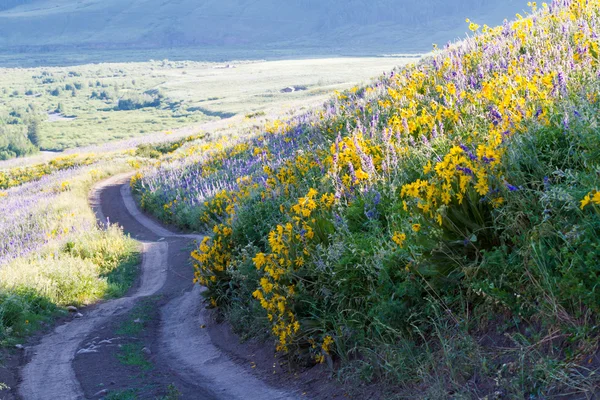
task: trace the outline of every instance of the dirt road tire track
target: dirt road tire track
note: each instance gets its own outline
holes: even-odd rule
[[[31,359],[21,372],[22,381],[18,392],[22,398],[28,400],[69,399],[80,399],[84,398],[82,389],[76,377],[72,364],[77,351],[81,344],[90,333],[113,318],[123,315],[131,309],[138,298],[151,295],[161,288],[166,278],[166,272],[165,268],[168,243],[143,243],[142,272],[141,284],[137,292],[132,296],[106,302],[95,307],[80,318],[76,318],[69,322],[59,326],[50,334],[44,337],[41,342],[30,350],[32,355]]]

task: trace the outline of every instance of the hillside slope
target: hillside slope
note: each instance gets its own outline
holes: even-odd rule
[[[176,1],[146,0],[121,1],[117,0],[82,0],[78,1],[54,0],[9,0],[0,4],[0,47],[6,51],[43,51],[79,48],[102,49],[187,47],[246,49],[258,50],[283,49],[298,53],[346,52],[364,54],[429,50],[433,42],[443,43],[465,33],[464,17],[476,18],[483,23],[497,24],[526,5],[524,1],[466,0],[447,2],[439,0],[420,2],[386,0],[368,1],[364,0],[340,1],[294,0],[283,3],[275,0],[230,0],[226,2],[214,0],[180,0]]]
[[[208,288],[203,294],[237,329],[250,337],[270,333],[280,352],[301,363],[327,363],[345,383],[371,382],[391,384],[399,398],[449,399],[468,398],[596,398],[600,387],[600,290],[600,145],[599,54],[600,0],[556,0],[539,8],[533,1],[530,13],[437,52],[415,64],[400,68],[368,85],[340,93],[323,107],[287,121],[276,121],[251,137],[186,148],[170,162],[143,170],[132,180],[143,207],[165,222],[209,233],[193,253],[197,281]]]

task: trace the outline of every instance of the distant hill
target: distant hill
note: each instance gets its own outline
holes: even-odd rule
[[[216,49],[220,51],[284,51],[298,55],[335,54],[372,54],[428,51],[433,43],[441,44],[463,35],[466,30],[465,16],[487,25],[496,25],[523,9],[527,1],[513,0],[241,0],[0,0],[0,52],[22,53],[85,50],[104,50],[186,48]]]

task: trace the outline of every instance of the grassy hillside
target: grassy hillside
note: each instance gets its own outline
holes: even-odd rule
[[[120,173],[130,171],[144,163],[156,163],[161,157],[167,157],[184,144],[201,140],[206,135],[193,135],[178,140],[153,144],[143,144],[133,150],[129,149],[56,157],[48,162],[0,170],[0,349],[24,340],[41,326],[46,326],[53,315],[64,313],[64,307],[71,305],[88,305],[103,299],[123,296],[136,279],[139,262],[139,243],[130,238],[118,226],[107,223],[99,224],[89,202],[90,191],[97,182]],[[7,387],[0,386],[0,392]]]
[[[94,159],[88,158],[82,163],[73,160],[57,160],[47,165],[38,165],[27,170],[20,170],[18,174],[0,173],[0,348],[20,342],[46,322],[62,308],[71,305],[89,305],[101,299],[121,296],[125,294],[136,278],[139,259],[139,244],[126,236],[116,225],[105,229],[97,224],[95,216],[88,203],[89,191],[95,182],[117,173],[131,169],[127,162],[128,156],[122,153]]]
[[[163,220],[187,228],[212,232],[191,255],[196,261],[196,280],[207,287],[206,297],[240,332],[253,337],[270,331],[280,351],[299,364],[326,363],[347,383],[375,381],[392,385],[388,392],[411,398],[546,398],[563,394],[589,399],[600,388],[598,351],[600,299],[600,194],[600,150],[598,90],[600,5],[599,1],[559,0],[539,7],[533,2],[531,14],[493,29],[470,23],[476,36],[439,51],[415,65],[393,71],[370,84],[338,94],[322,108],[287,121],[276,121],[247,139],[223,141],[204,146],[188,147],[171,163],[147,169],[132,180],[142,206]]]
[[[87,50],[109,49],[120,50],[155,48],[164,49],[181,47],[206,49],[205,55],[197,54],[205,61],[216,48],[220,57],[231,59],[251,49],[255,58],[272,56],[282,50],[290,51],[292,55],[310,55],[345,54],[368,55],[414,51],[429,51],[433,42],[444,43],[465,33],[463,20],[467,14],[489,24],[497,24],[526,5],[524,1],[463,0],[455,1],[430,0],[419,2],[384,0],[370,1],[360,0],[348,1],[330,0],[326,1],[296,0],[283,3],[273,0],[196,1],[188,0],[173,2],[150,0],[121,1],[117,0],[88,0],[75,2],[62,0],[9,1],[0,12],[0,47],[5,52],[61,52],[76,48]]]

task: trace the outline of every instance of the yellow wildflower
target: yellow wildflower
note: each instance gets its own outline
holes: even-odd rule
[[[392,241],[402,248],[405,240],[406,240],[406,234],[397,232],[396,231],[392,237]]]
[[[591,198],[590,194],[587,194],[580,202],[580,207],[582,211],[586,206],[590,204],[591,200]]]

